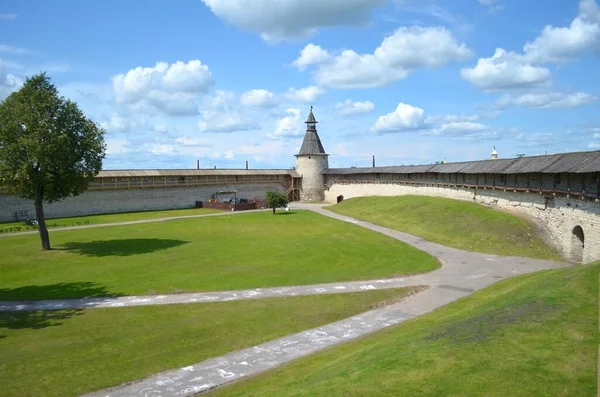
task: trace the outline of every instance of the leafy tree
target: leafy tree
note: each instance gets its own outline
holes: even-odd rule
[[[42,248],[47,251],[51,248],[44,216],[43,202],[51,203],[82,193],[100,170],[105,154],[104,131],[94,122],[88,119],[75,103],[60,96],[57,90],[45,73],[28,78],[21,89],[9,95],[0,105],[0,186],[10,194],[34,201]]]
[[[276,212],[276,208],[284,207],[288,204],[289,200],[288,199],[285,195],[275,191],[269,191],[267,192],[266,193],[266,199],[268,204],[272,207],[273,213],[274,215]]]

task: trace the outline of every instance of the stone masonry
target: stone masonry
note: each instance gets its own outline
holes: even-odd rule
[[[56,203],[43,205],[45,214],[48,218],[79,216],[96,214],[158,210],[193,208],[196,201],[208,200],[217,191],[237,190],[237,198],[264,199],[265,192],[271,190],[284,193],[285,188],[282,184],[274,183],[272,184],[246,184],[200,187],[179,187],[134,189],[98,190],[89,190],[78,196],[69,198]],[[23,199],[13,196],[0,194],[0,222],[6,222],[13,221],[15,211],[27,210],[35,218],[35,210],[32,201]]]
[[[585,263],[600,260],[600,203],[579,198],[554,197],[549,200],[543,195],[538,194],[487,189],[476,189],[424,186],[387,183],[342,183],[334,182],[325,193],[325,201],[335,203],[338,196],[342,195],[346,199],[367,196],[388,196],[415,195],[439,197],[471,201],[505,210],[517,212],[526,215],[534,220],[545,229],[549,237],[548,242],[562,253],[565,257],[577,262]],[[577,253],[580,243],[574,234],[574,230],[577,226],[581,227],[584,235],[583,253],[581,259]]]

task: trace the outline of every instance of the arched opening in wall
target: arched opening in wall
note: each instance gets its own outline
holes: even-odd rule
[[[344,196],[343,195],[339,195],[338,197],[337,195],[337,203],[339,203],[343,201],[344,200]]]
[[[571,243],[570,258],[573,262],[582,263],[583,261],[584,244],[585,240],[584,232],[581,226],[578,225],[573,228],[572,233]]]

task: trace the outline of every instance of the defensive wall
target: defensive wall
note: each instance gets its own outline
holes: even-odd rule
[[[266,191],[275,191],[290,194],[296,189],[298,175],[292,170],[118,170],[116,171],[102,171],[90,185],[88,191],[76,196],[54,203],[44,205],[44,211],[47,218],[78,216],[106,213],[192,208],[196,201],[205,201],[212,198],[214,194],[223,191],[235,191],[237,198],[264,200]],[[14,221],[26,214],[35,219],[35,210],[32,201],[0,193],[0,222]]]
[[[566,257],[575,262],[586,263],[600,259],[600,152],[584,152],[522,158],[413,166],[331,169],[325,170],[325,201],[333,203],[341,199],[365,196],[384,196],[417,195],[441,197],[470,201],[527,215],[545,229],[548,241]]]

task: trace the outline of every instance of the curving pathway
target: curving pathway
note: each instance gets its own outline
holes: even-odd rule
[[[429,312],[490,285],[501,279],[541,270],[568,266],[561,263],[517,257],[507,257],[462,251],[426,241],[421,238],[327,211],[320,205],[294,203],[295,208],[309,210],[379,232],[414,246],[438,258],[443,263],[441,269],[426,274],[388,279],[247,290],[168,295],[25,302],[0,302],[0,311],[39,310],[54,310],[70,308],[117,307],[142,305],[224,301],[273,297],[352,292],[363,290],[425,285],[430,286],[427,290],[411,296],[400,302],[336,322],[201,362],[184,368],[163,372],[142,380],[85,395],[91,397],[142,396],[148,397],[167,396],[191,396],[213,388],[269,369],[328,347],[351,340]],[[161,221],[165,219],[147,221]]]

